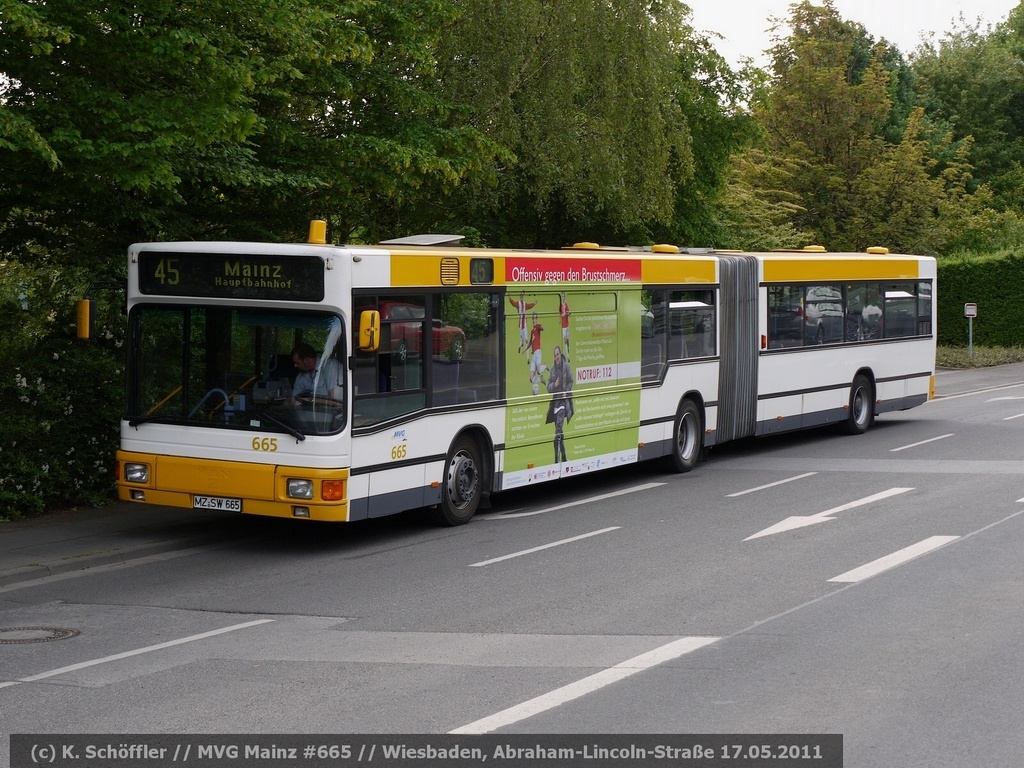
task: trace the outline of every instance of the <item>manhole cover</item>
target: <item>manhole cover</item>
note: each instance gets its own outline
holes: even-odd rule
[[[71,638],[79,634],[78,630],[62,628],[42,627],[15,627],[11,628],[0,628],[0,644],[21,644],[47,642]]]

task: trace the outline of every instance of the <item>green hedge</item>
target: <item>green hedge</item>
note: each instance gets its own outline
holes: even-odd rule
[[[978,314],[973,323],[973,341],[975,345],[985,347],[1011,347],[1024,345],[1024,324],[1022,320],[1022,306],[1024,294],[1024,255],[1017,253],[1006,253],[983,257],[963,257],[940,259],[938,266],[938,343],[944,346],[967,347],[969,339],[969,322],[964,316],[964,304],[977,303]]]

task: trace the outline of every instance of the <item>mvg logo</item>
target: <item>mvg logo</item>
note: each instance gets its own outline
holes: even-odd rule
[[[198,745],[198,755],[199,759],[235,759],[239,757],[239,748],[234,745]]]

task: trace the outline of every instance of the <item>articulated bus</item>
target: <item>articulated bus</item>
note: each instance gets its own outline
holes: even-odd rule
[[[863,433],[877,414],[919,406],[934,394],[936,261],[874,248],[865,253],[827,253],[817,247],[791,252],[749,253],[673,247],[615,248],[583,243],[556,251],[461,248],[458,238],[433,235],[390,240],[375,246],[329,246],[324,222],[316,221],[307,243],[177,242],[135,244],[129,248],[127,399],[117,460],[119,498],[140,503],[326,521],[355,521],[419,508],[445,525],[465,524],[497,492],[650,459],[662,459],[671,471],[691,471],[708,448],[739,438],[833,424],[850,433]]]

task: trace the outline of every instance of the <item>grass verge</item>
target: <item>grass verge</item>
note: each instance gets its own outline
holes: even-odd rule
[[[1020,362],[1024,362],[1024,347],[991,348],[975,347],[971,350],[964,348],[939,346],[936,353],[936,363],[937,367],[954,368],[974,368],[987,367]]]

